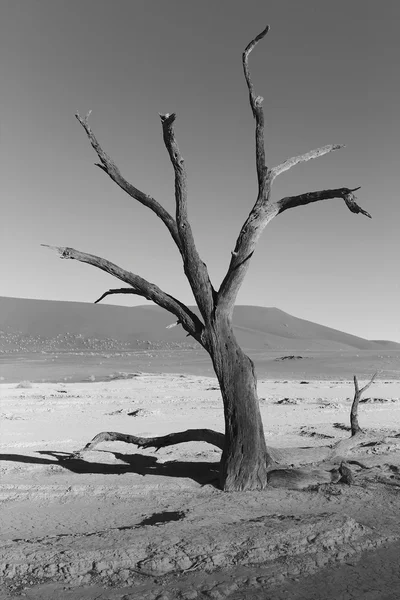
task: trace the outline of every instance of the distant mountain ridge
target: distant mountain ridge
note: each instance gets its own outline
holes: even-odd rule
[[[0,297],[0,348],[1,352],[24,350],[29,351],[45,349],[57,350],[76,349],[110,350],[140,348],[146,343],[161,347],[170,347],[186,345],[196,345],[196,341],[186,337],[186,333],[181,326],[167,329],[174,321],[174,316],[156,306],[140,306],[130,307],[99,304]],[[241,305],[235,308],[233,320],[238,341],[245,349],[279,351],[315,351],[400,349],[399,343],[382,340],[368,340],[289,315],[280,309]]]

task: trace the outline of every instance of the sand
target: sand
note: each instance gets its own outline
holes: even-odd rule
[[[1,404],[1,529],[2,598],[128,599],[142,600],[186,598],[274,598],[369,598],[399,598],[398,553],[400,549],[400,526],[398,522],[400,478],[400,454],[391,444],[366,449],[370,470],[354,468],[355,485],[329,485],[306,491],[271,488],[263,492],[229,494],[219,491],[216,480],[220,450],[202,443],[188,443],[154,452],[118,442],[104,443],[80,460],[68,460],[72,452],[80,448],[97,433],[104,430],[152,436],[198,427],[223,430],[223,411],[217,381],[212,377],[166,374],[134,374],[131,378],[79,383],[0,384]],[[351,381],[259,381],[260,406],[269,446],[323,446],[348,436],[349,410],[354,389]],[[376,381],[365,395],[371,400],[360,405],[360,426],[392,435],[400,429],[400,381]]]

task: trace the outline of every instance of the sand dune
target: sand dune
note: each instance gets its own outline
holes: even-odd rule
[[[138,347],[142,341],[157,342],[163,344],[188,343],[185,332],[181,327],[167,328],[174,321],[174,317],[164,310],[156,306],[147,306],[125,307],[110,305],[0,297],[0,329],[3,333],[0,342],[4,350],[16,343],[16,335],[28,342],[30,338],[36,338],[38,345],[46,339],[58,340],[60,348],[66,343],[79,346],[79,342],[86,338],[101,340],[107,338],[117,341],[132,349]],[[282,350],[286,349],[315,351],[400,349],[400,343],[381,341],[371,341],[292,316],[276,308],[249,306],[236,306],[234,314],[234,321],[237,337],[243,347],[255,350]]]
[[[175,321],[172,315],[156,306],[127,307],[0,297],[0,376],[4,382],[35,381],[86,381],[88,376],[97,379],[106,379],[115,372],[150,372],[189,373],[201,375],[213,375],[212,365],[208,355],[195,340],[186,336],[181,326],[166,328]],[[240,344],[254,361],[258,377],[271,377],[281,379],[327,379],[340,380],[352,377],[355,373],[361,378],[369,378],[377,369],[382,377],[396,380],[400,375],[400,344],[387,341],[371,341],[294,317],[278,309],[252,306],[237,306],[234,313],[235,332]]]

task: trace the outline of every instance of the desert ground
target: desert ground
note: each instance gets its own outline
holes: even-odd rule
[[[198,427],[223,431],[223,409],[215,377],[180,373],[113,372],[106,376],[92,376],[87,364],[86,381],[71,381],[58,370],[59,381],[10,381],[1,384],[1,598],[86,600],[263,599],[394,599],[400,597],[400,521],[400,453],[393,441],[400,430],[400,380],[379,377],[364,396],[367,401],[360,404],[359,418],[362,429],[377,431],[383,443],[364,447],[363,468],[352,464],[354,484],[311,485],[305,490],[269,488],[265,491],[228,494],[218,490],[217,473],[220,450],[208,444],[191,442],[154,451],[118,442],[101,443],[98,448],[75,457],[71,455],[100,431],[118,431],[143,436],[153,436]],[[278,447],[327,446],[349,435],[349,411],[354,391],[353,380],[280,379],[259,379],[260,404],[268,445]],[[289,374],[296,359],[275,362],[286,367]]]
[[[324,483],[299,451],[296,467],[310,469],[306,489],[283,489],[271,473],[267,491],[227,494],[218,489],[219,448],[194,441],[155,451],[120,442],[104,442],[91,451],[75,454],[100,431],[114,431],[147,437],[198,428],[224,431],[222,402],[209,357],[180,327],[171,327],[171,315],[153,306],[125,307],[0,297],[0,403],[1,599],[22,598],[33,600],[141,600],[228,599],[388,600],[400,598],[400,526],[398,517],[400,505],[400,344],[383,340],[367,340],[292,316],[276,308],[237,306],[234,313],[235,335],[253,360],[258,375],[260,406],[268,445],[276,448],[321,447],[320,453],[349,437],[349,412],[354,393],[353,374],[363,386],[376,370],[379,374],[359,405],[359,424],[371,438],[356,452],[345,457],[353,479],[350,485],[336,478],[339,463],[324,463]]]

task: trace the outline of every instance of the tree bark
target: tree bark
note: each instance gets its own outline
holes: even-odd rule
[[[351,436],[353,437],[358,433],[362,432],[360,425],[359,427],[358,414],[358,407],[361,396],[356,375],[354,375],[355,394],[351,408],[350,414]]]
[[[208,348],[219,383],[224,406],[225,426],[225,442],[220,464],[220,484],[222,489],[227,491],[263,490],[267,485],[268,466],[274,461],[268,456],[257,394],[257,381],[253,363],[240,347],[234,335],[231,320],[224,312],[220,313],[217,308],[212,320],[206,327],[206,333]]]
[[[361,399],[362,394],[371,386],[379,372],[375,372],[370,381],[360,390],[358,380],[356,375],[354,375],[354,380],[355,392],[353,402],[351,407],[350,416],[351,436],[355,436],[357,434],[362,432],[358,419],[358,409],[359,403]]]

